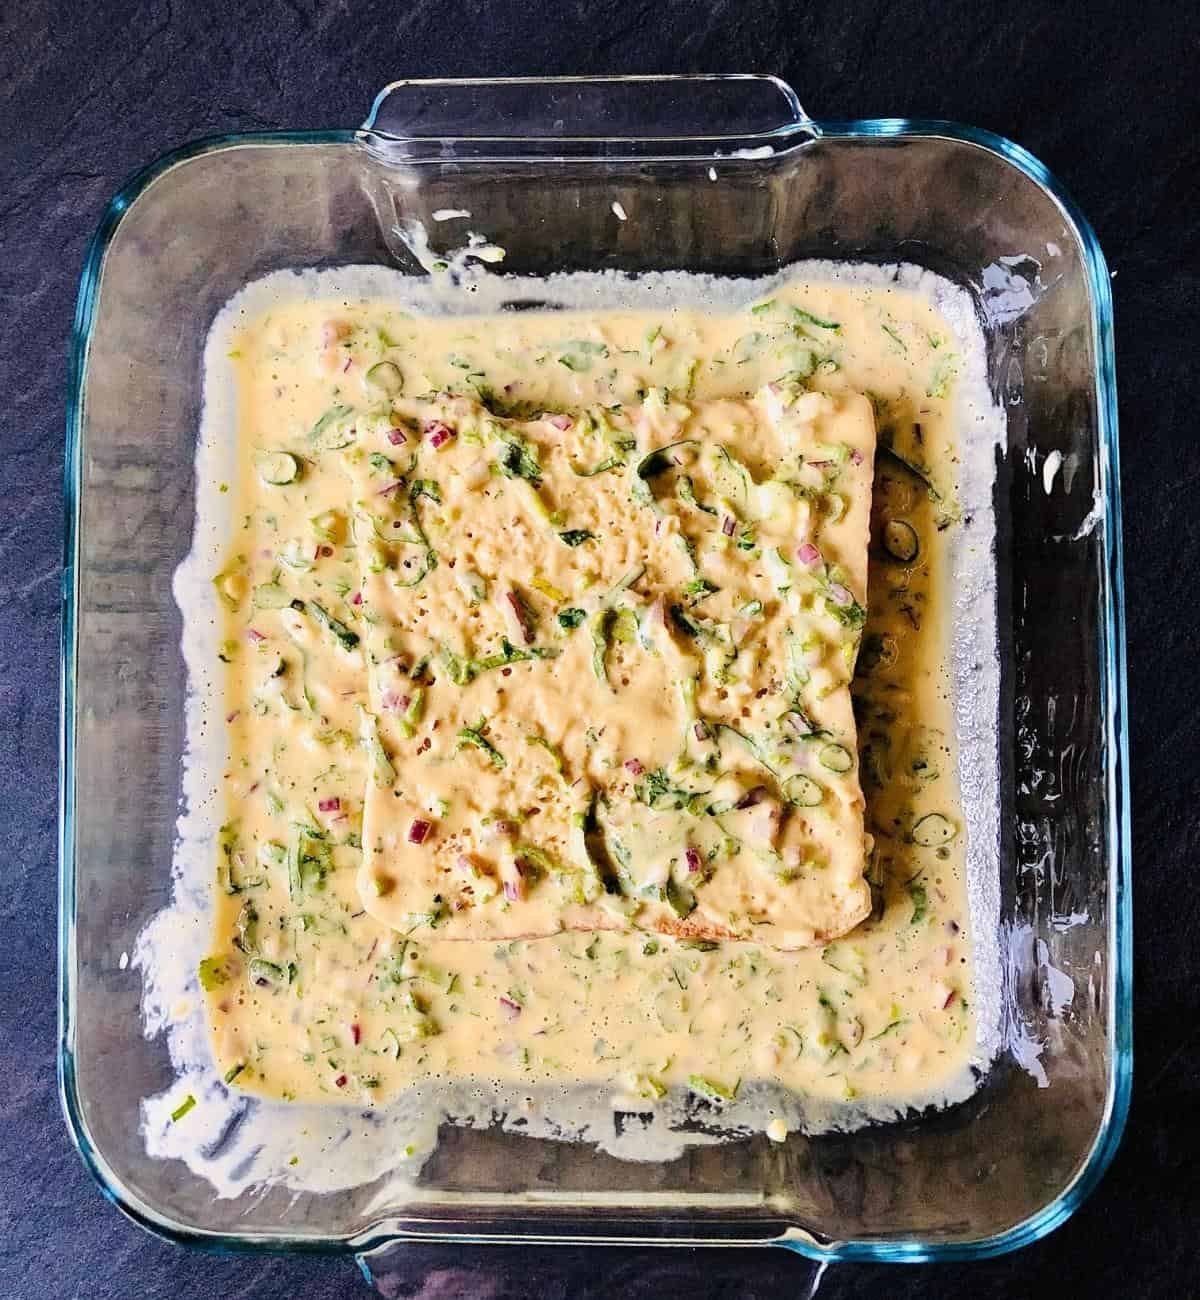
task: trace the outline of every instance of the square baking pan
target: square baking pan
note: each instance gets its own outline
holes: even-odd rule
[[[60,841],[61,1091],[72,1135],[106,1194],[137,1222],[171,1239],[217,1248],[357,1252],[378,1269],[408,1240],[780,1245],[816,1259],[920,1260],[993,1254],[1038,1238],[1068,1216],[1095,1184],[1120,1141],[1132,1069],[1128,781],[1115,387],[1108,274],[1092,231],[1042,164],[1012,142],[953,123],[811,120],[788,86],[768,76],[399,82],[381,92],[362,130],[227,136],[188,145],[152,163],[112,200],[86,258],[74,331],[67,430]],[[974,1097],[940,1112],[844,1133],[794,1134],[781,1146],[759,1136],[692,1148],[675,1161],[621,1162],[585,1144],[535,1141],[508,1130],[447,1127],[414,1185],[381,1180],[320,1195],[274,1186],[223,1198],[181,1161],[151,1158],[142,1135],[142,1100],[171,1086],[174,1066],[162,1041],[143,1034],[140,975],[125,960],[146,923],[170,901],[185,733],[186,678],[171,577],[191,544],[204,343],[217,312],[245,285],[276,270],[372,265],[425,274],[400,233],[445,208],[469,208],[519,277],[599,268],[631,274],[672,269],[755,278],[809,258],[925,266],[969,291],[986,341],[989,384],[1005,418],[993,490],[1000,697],[994,745],[999,767],[1000,1049]],[[614,194],[639,220],[613,220]]]

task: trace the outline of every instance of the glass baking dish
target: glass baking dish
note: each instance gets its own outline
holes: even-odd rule
[[[110,202],[86,260],[75,323],[67,426],[60,851],[61,1091],[71,1134],[106,1195],[137,1222],[169,1238],[218,1249],[356,1252],[378,1271],[407,1240],[781,1245],[813,1258],[909,1261],[994,1254],[1037,1239],[1066,1218],[1094,1186],[1118,1145],[1128,1102],[1132,1064],[1128,779],[1115,390],[1108,274],[1091,229],[1037,159],[1004,139],[950,123],[810,120],[787,85],[765,76],[396,83],[381,93],[363,130],[226,136],[182,147],[141,172]],[[413,1191],[371,1185],[319,1196],[274,1188],[223,1200],[179,1162],[149,1158],[139,1131],[139,1102],[172,1082],[165,1046],[142,1035],[139,976],[125,961],[141,928],[168,900],[184,738],[185,673],[171,576],[190,546],[202,353],[213,316],[245,284],[277,269],[378,264],[423,274],[396,227],[463,206],[507,253],[505,272],[686,270],[753,277],[805,258],[919,263],[969,290],[986,338],[990,384],[1007,423],[994,483],[1000,660],[1002,1052],[972,1100],[919,1120],[771,1143],[760,1137],[694,1149],[675,1162],[627,1164],[580,1144],[536,1142],[507,1132],[448,1129]],[[613,220],[614,197],[640,220]]]

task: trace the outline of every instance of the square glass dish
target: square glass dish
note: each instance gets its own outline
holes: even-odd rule
[[[237,135],[191,144],[153,163],[112,199],[86,259],[75,325],[67,428],[60,853],[61,1091],[71,1133],[106,1194],[136,1221],[169,1238],[222,1249],[319,1250],[380,1256],[414,1238],[482,1241],[779,1244],[815,1258],[911,1261],[998,1253],[1039,1237],[1067,1217],[1099,1179],[1121,1137],[1132,1069],[1128,785],[1115,391],[1108,273],[1090,228],[1039,162],[1007,140],[949,123],[810,120],[789,87],[769,77],[701,77],[397,83],[383,91],[361,131]],[[246,284],[276,270],[373,264],[423,274],[396,226],[464,206],[506,252],[505,272],[530,277],[563,270],[684,271],[759,277],[806,258],[921,265],[969,291],[986,341],[989,382],[1006,421],[994,479],[999,652],[1001,1050],[975,1097],[938,1114],[846,1133],[723,1142],[663,1163],[624,1163],[579,1143],[542,1143],[499,1130],[447,1129],[414,1188],[376,1183],[321,1195],[271,1188],[222,1200],[183,1164],[147,1155],[139,1104],[173,1079],[165,1046],[142,1033],[140,976],[124,960],[147,921],[169,902],[185,733],[186,677],[171,577],[191,544],[204,343],[217,312]],[[637,223],[612,219],[613,198],[640,214]]]

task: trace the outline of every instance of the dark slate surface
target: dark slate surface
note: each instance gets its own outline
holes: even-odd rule
[[[189,1298],[343,1297],[368,1294],[349,1260],[212,1258],[147,1237],[103,1201],[71,1149],[55,1097],[55,839],[61,481],[67,341],[83,250],[107,199],[130,173],[173,145],[214,132],[356,124],[379,85],[398,76],[596,71],[771,70],[791,79],[809,110],[824,116],[910,115],[953,118],[995,130],[1026,145],[1060,176],[1094,224],[1114,270],[1126,521],[1135,807],[1137,1078],[1131,1119],[1120,1155],[1096,1194],[1065,1227],[1027,1251],[990,1262],[909,1269],[836,1266],[823,1279],[821,1296],[1195,1295],[1200,1088],[1200,922],[1196,647],[1200,630],[1193,579],[1200,570],[1196,456],[1197,315],[1200,311],[1198,28],[1187,4],[913,3],[909,0],[820,3],[636,0],[534,6],[506,0],[358,4],[305,0],[274,3],[8,0],[0,6],[0,773],[3,803],[0,907],[0,1294],[6,1297]],[[403,1296],[795,1295],[802,1270],[781,1253],[488,1252],[432,1247],[412,1249]]]

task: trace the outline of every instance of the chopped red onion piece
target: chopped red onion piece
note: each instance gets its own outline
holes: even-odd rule
[[[688,847],[686,851],[686,860],[689,873],[694,874],[699,873],[701,869],[701,859],[698,850],[693,847]]]
[[[355,1023],[350,1026],[350,1032],[352,1043],[357,1046],[361,1040],[361,1028],[359,1024]]]
[[[506,602],[516,620],[516,625],[519,629],[521,639],[527,644],[531,644],[533,640],[532,630],[529,625],[528,616],[522,603],[516,592],[510,590],[505,593]]]
[[[340,810],[340,797],[332,797],[319,800],[318,805],[319,812],[335,812]]]
[[[732,516],[726,515],[723,520],[722,525],[722,534],[728,537],[734,534],[736,523]]]
[[[512,901],[523,900],[526,896],[526,882],[520,862],[514,860],[511,864],[511,874],[505,873],[503,884],[503,890],[506,898]]]
[[[389,483],[379,490],[377,494],[381,496],[389,496],[396,492],[405,485],[405,479],[396,479]]]
[[[709,739],[709,732],[707,726],[701,721],[697,721],[693,727],[693,732],[696,740],[702,742]]]
[[[770,846],[774,844],[778,834],[782,816],[782,807],[775,799],[763,799],[756,807],[750,820],[749,838],[763,846]]]
[[[387,432],[387,438],[390,444],[397,446],[404,444],[407,440],[407,436],[403,430],[399,428],[393,428]]]
[[[351,367],[353,363],[352,358],[348,357],[347,358],[342,368],[342,373],[348,372]]]
[[[361,591],[354,593],[350,603],[355,606],[361,606],[363,602],[363,599]]]
[[[861,452],[857,449],[852,449],[850,455],[851,462],[857,466],[862,465],[864,458]]]
[[[440,448],[455,436],[453,429],[443,422],[434,420],[426,424],[424,430],[425,434],[429,437],[431,445],[436,449]]]
[[[837,583],[830,585],[830,596],[834,603],[840,607],[846,607],[853,603],[853,595],[846,587]]]
[[[489,843],[499,839],[511,838],[515,830],[513,824],[503,819],[498,819],[485,823],[481,828],[481,837]]]
[[[548,423],[558,430],[563,431],[569,430],[572,426],[573,421],[569,416],[562,414],[546,416]]]
[[[799,562],[805,565],[810,566],[820,561],[821,554],[818,548],[812,542],[806,542],[797,549],[796,556]]]
[[[644,772],[644,765],[636,758],[630,758],[625,761],[623,765],[625,769],[635,776],[641,776]]]
[[[334,1081],[336,1087],[343,1088],[348,1081],[346,1074],[341,1074]]]
[[[247,632],[248,639],[255,644],[259,644],[267,640],[265,635],[253,628],[249,628]]]
[[[517,1002],[503,995],[498,998],[499,1005],[505,1010],[507,1017],[511,1020],[516,1019],[521,1013],[522,1008]]]
[[[795,711],[789,711],[783,715],[783,720],[797,735],[806,736],[811,734],[812,729],[804,717]]]
[[[765,787],[759,786],[750,790],[739,800],[735,806],[736,810],[743,810],[757,805],[762,799],[766,792]]]
[[[409,843],[417,845],[423,844],[427,837],[431,828],[431,823],[423,819],[415,819],[410,826],[407,837]]]

